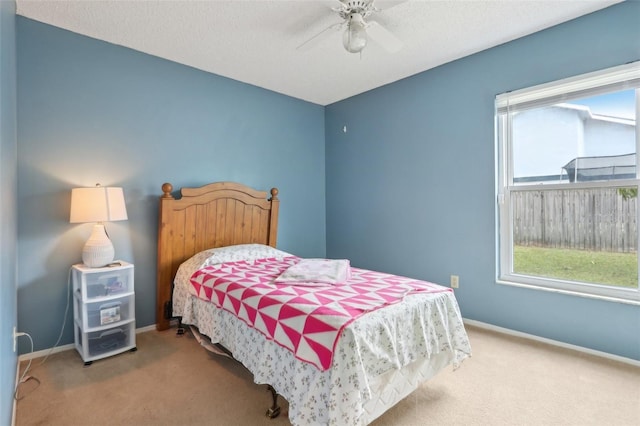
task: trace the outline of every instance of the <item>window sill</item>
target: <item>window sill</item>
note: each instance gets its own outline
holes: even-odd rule
[[[545,286],[541,285],[511,281],[506,279],[499,279],[495,282],[500,285],[505,285],[530,289],[544,291],[566,295],[575,296],[617,303],[627,304],[631,305],[640,306],[640,293],[636,292],[636,299],[624,298],[590,293]]]

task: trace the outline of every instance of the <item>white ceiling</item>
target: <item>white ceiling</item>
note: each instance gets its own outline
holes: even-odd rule
[[[383,10],[372,17],[404,42],[404,46],[398,53],[390,54],[371,41],[361,55],[346,52],[341,45],[341,34],[337,31],[310,50],[296,49],[299,45],[341,19],[332,9],[338,0],[206,0],[17,0],[17,14],[91,37],[133,49],[321,105],[326,105],[418,73],[445,63],[506,42],[615,4],[622,0],[426,0],[402,1],[376,0],[375,5]]]

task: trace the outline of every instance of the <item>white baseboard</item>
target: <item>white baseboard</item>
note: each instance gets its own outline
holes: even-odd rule
[[[136,334],[139,334],[145,332],[156,330],[156,324],[153,324],[151,325],[139,328],[136,329]]]
[[[470,319],[463,318],[463,323],[473,326],[509,335],[545,343],[555,346],[574,350],[588,354],[640,367],[640,361],[616,355],[590,349],[525,333],[509,329]],[[68,344],[51,349],[51,348],[21,355],[19,357],[16,369],[16,384],[17,384],[19,372],[19,362],[44,356],[46,356],[49,352],[54,353],[60,352],[75,348],[75,344]],[[136,329],[136,334],[156,330],[156,324],[147,326]],[[14,411],[15,409],[15,400],[14,402]]]
[[[633,359],[591,349],[537,336],[509,329],[474,320],[467,319],[463,318],[463,323],[473,326],[509,335],[536,341],[563,348],[570,349],[584,353],[632,365],[640,368],[640,361]]]
[[[42,357],[47,355],[64,351],[72,349],[75,349],[75,343],[64,345],[53,348],[45,349],[38,351],[20,355],[19,358],[19,362]],[[136,329],[136,334],[151,331],[156,329],[156,324],[151,325],[147,326]]]

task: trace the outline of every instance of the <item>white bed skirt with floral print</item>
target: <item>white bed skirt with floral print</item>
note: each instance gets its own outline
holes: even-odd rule
[[[229,313],[191,295],[177,280],[173,300],[174,315],[181,316],[184,324],[194,325],[214,343],[219,343],[232,352],[234,357],[253,373],[255,383],[270,385],[289,402],[289,419],[293,425],[366,425],[439,371],[451,364],[456,368],[471,352],[469,343],[456,300],[452,293],[418,294],[407,297],[403,303],[389,306],[363,316],[347,326],[338,340],[331,368],[323,372],[312,365],[295,358],[292,352],[280,346]]]

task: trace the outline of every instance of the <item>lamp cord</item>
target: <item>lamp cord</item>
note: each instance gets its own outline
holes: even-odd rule
[[[70,267],[68,272],[67,289],[67,299],[63,321],[61,329],[57,340],[53,346],[48,352],[47,354],[37,366],[37,367],[42,366],[53,352],[60,342],[66,325],[70,304],[70,299],[72,298],[71,291],[71,279],[72,267]],[[17,401],[23,398],[18,396],[19,386],[29,380],[33,380],[40,384],[40,380],[36,377],[31,375],[27,376],[32,364],[32,358],[30,358],[25,369],[17,383],[14,392],[14,399]],[[32,337],[27,333],[17,333],[17,336],[27,336],[30,341],[31,347],[30,353],[33,353],[34,345]]]
[[[14,392],[14,399],[17,401],[21,400],[24,397],[19,397],[18,394],[19,386],[29,380],[33,380],[37,382],[38,386],[40,384],[40,380],[34,376],[27,376],[27,373],[31,367],[32,359],[29,359],[27,366],[16,384]],[[34,346],[32,337],[27,333],[19,333],[16,335],[23,336],[21,335],[27,336],[30,342],[31,346],[31,353],[33,353]]]
[[[67,299],[65,311],[62,326],[57,340],[54,345],[40,363],[39,366],[45,363],[48,358],[53,352],[60,342],[66,325],[67,319],[70,303],[70,299],[72,299],[71,290],[71,279],[72,267],[70,267],[68,271],[67,290]]]

